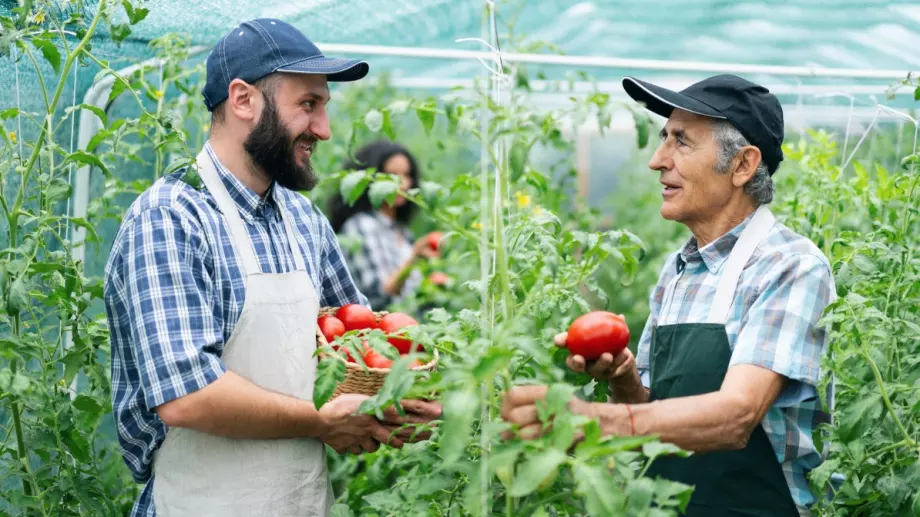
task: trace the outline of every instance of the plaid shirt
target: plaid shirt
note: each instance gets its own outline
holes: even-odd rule
[[[226,370],[219,357],[240,315],[245,297],[244,277],[228,226],[220,215],[215,201],[204,187],[199,191],[181,179],[181,172],[162,178],[135,200],[123,220],[106,267],[104,296],[111,337],[113,410],[124,459],[136,482],[146,484],[133,510],[132,516],[153,516],[151,463],[154,453],[165,437],[167,428],[153,408],[200,389],[219,378]],[[206,148],[239,211],[250,236],[263,273],[291,272],[295,267],[278,206],[283,205],[293,218],[292,225],[309,273],[317,290],[321,305],[338,306],[354,302],[368,305],[366,300],[353,283],[328,220],[303,196],[275,184],[263,199],[240,182],[215,156],[209,144]]]
[[[371,213],[365,212],[356,214],[348,219],[341,227],[339,235],[349,269],[353,274],[359,288],[368,298],[373,306],[382,308],[399,301],[416,290],[422,281],[421,275],[417,269],[413,269],[406,281],[399,296],[392,297],[384,292],[384,286],[389,278],[410,258],[413,252],[412,236],[406,228],[399,225],[379,212]]]
[[[762,240],[741,275],[725,327],[732,350],[730,365],[751,364],[769,369],[789,379],[786,387],[764,418],[762,424],[781,464],[794,501],[800,506],[809,506],[816,500],[809,488],[805,473],[821,464],[823,457],[813,441],[813,431],[818,424],[829,421],[830,416],[822,410],[816,388],[820,373],[820,361],[826,345],[826,333],[814,327],[836,294],[830,266],[826,258],[812,242],[777,223]],[[721,270],[742,231],[750,218],[700,250],[694,237],[666,261],[657,285],[650,297],[650,315],[638,344],[637,363],[644,386],[649,387],[649,358],[651,331],[654,326],[706,320],[719,282]],[[667,296],[666,289],[675,277],[679,277],[672,296]]]

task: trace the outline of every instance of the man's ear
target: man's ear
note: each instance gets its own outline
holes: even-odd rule
[[[262,100],[257,89],[253,86],[240,79],[234,79],[230,84],[228,88],[227,111],[232,113],[238,119],[249,122],[255,122],[261,110],[261,104]]]
[[[760,150],[754,146],[744,146],[736,155],[732,162],[732,167],[731,172],[733,185],[737,187],[741,187],[747,183],[754,175],[762,160],[762,155]]]

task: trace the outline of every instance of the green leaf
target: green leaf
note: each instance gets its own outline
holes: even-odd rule
[[[643,112],[639,112],[633,109],[634,121],[637,134],[637,145],[639,149],[643,149],[648,145],[649,139],[651,121],[649,116]]]
[[[343,361],[333,357],[326,357],[319,361],[316,372],[316,379],[314,387],[313,401],[317,409],[320,409],[333,395],[337,386],[344,381],[347,367]]]
[[[55,73],[59,73],[60,69],[61,57],[60,52],[51,40],[40,38],[34,38],[32,41],[34,46],[42,52],[44,58],[52,67]]]
[[[416,108],[416,114],[426,134],[430,134],[435,122],[437,114],[435,110],[435,103],[430,101]]]
[[[477,396],[470,392],[462,391],[450,393],[445,400],[443,413],[444,415],[443,434],[440,441],[440,454],[445,465],[452,465],[460,459],[473,435],[472,428],[478,406]]]
[[[331,506],[331,517],[353,517],[354,514],[348,505],[343,503],[339,503]]]
[[[123,80],[117,77],[116,77],[107,100],[106,105],[110,105],[127,89],[129,85]]]
[[[854,403],[848,407],[838,408],[839,435],[841,439],[847,442],[851,441],[865,434],[875,423],[881,416],[883,407],[882,402],[882,398],[880,394],[870,394],[861,397]]]
[[[482,358],[479,362],[473,369],[472,374],[477,381],[484,382],[495,375],[499,371],[507,366],[513,356],[513,351],[496,348],[489,350],[486,356]]]
[[[62,163],[62,167],[70,163],[77,163],[81,165],[85,165],[101,169],[106,176],[111,176],[111,174],[98,156],[91,154],[87,152],[78,150],[68,155]]]
[[[439,183],[428,181],[420,181],[420,189],[422,198],[429,206],[433,208],[437,206],[439,201],[440,195],[443,189],[443,188]]]
[[[64,378],[65,384],[70,385],[82,367],[84,359],[84,352],[82,351],[74,350],[67,353],[62,360],[65,366],[64,373]]]
[[[81,104],[69,107],[65,110],[65,113],[70,114],[75,111],[80,110],[85,110],[91,113],[96,115],[101,121],[103,126],[107,126],[107,116],[104,110],[98,106],[87,104],[83,103],[85,104]]]
[[[128,16],[130,24],[134,25],[146,18],[149,13],[149,9],[143,8],[136,8],[127,0],[123,0],[122,4]]]
[[[878,268],[876,264],[872,259],[865,255],[860,254],[856,254],[853,258],[853,264],[859,269],[865,273],[869,274],[877,272]]]
[[[639,512],[647,510],[651,505],[655,494],[656,484],[654,480],[645,477],[637,479],[631,480],[627,483],[626,494],[628,501],[627,508],[633,512]]]
[[[539,485],[556,472],[567,458],[566,454],[556,449],[549,449],[530,456],[517,471],[517,475],[509,492],[512,497],[523,497],[528,495],[535,491]]]
[[[655,442],[650,442],[643,445],[642,448],[643,454],[648,457],[650,461],[662,455],[673,455],[679,457],[688,457],[692,453],[681,449],[677,446],[671,443]]]
[[[71,184],[62,178],[54,178],[48,186],[46,192],[46,197],[49,202],[54,202],[68,198],[71,193]]]
[[[370,182],[365,171],[356,171],[348,174],[341,180],[340,187],[340,193],[344,199],[346,199],[351,206],[359,199]]]
[[[366,113],[364,118],[364,122],[366,126],[371,132],[378,133],[381,131],[383,124],[384,116],[380,111],[376,109],[372,109]]]
[[[920,86],[919,86],[915,89],[914,93],[914,97],[915,101],[920,101]]]
[[[62,440],[74,458],[83,463],[87,463],[91,461],[91,457],[89,453],[89,445],[86,439],[80,435],[76,428],[73,428],[62,434]]]
[[[666,479],[657,479],[655,490],[654,488],[656,502],[662,506],[677,506],[681,512],[684,512],[691,499],[694,487],[686,485],[682,483],[670,481]]]
[[[89,396],[85,395],[79,395],[73,402],[73,406],[78,410],[95,415],[101,414],[103,412],[103,408],[96,400]]]
[[[396,140],[396,135],[393,129],[390,111],[384,111],[381,130],[386,136],[392,140]]]
[[[573,471],[577,494],[585,500],[586,509],[590,515],[598,517],[604,516],[623,515],[622,508],[625,502],[625,497],[612,476],[602,468],[592,467],[576,462],[573,466]]]
[[[8,390],[15,395],[22,395],[26,393],[31,385],[31,381],[29,377],[20,372],[16,372],[12,377]]]
[[[30,298],[29,292],[25,282],[22,277],[17,277],[12,283],[9,288],[9,291],[6,302],[7,308],[7,312],[10,316],[14,316],[18,314],[28,306]]]
[[[378,179],[372,183],[368,191],[368,197],[374,207],[379,208],[385,200],[386,201],[391,204],[398,193],[400,186],[396,181],[388,179]]]
[[[16,117],[21,113],[20,109],[16,107],[11,108],[7,109],[0,112],[0,120],[7,120]]]
[[[111,37],[116,43],[120,43],[127,39],[127,37],[131,34],[131,30],[130,25],[126,24],[112,24],[110,27],[110,33]]]
[[[516,182],[524,175],[528,158],[530,153],[532,142],[526,142],[523,138],[517,137],[513,143],[509,155],[510,178],[512,182]]]

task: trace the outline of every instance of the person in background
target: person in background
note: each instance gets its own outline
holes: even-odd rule
[[[415,212],[415,206],[401,196],[397,196],[392,204],[385,203],[375,211],[366,193],[351,206],[341,196],[334,196],[330,209],[330,221],[333,229],[340,238],[356,239],[361,247],[351,252],[348,246],[343,246],[343,254],[359,289],[368,299],[372,306],[383,308],[414,292],[421,285],[422,277],[416,266],[419,260],[437,257],[438,251],[430,246],[428,237],[413,241],[408,226]],[[368,144],[358,150],[353,160],[345,164],[344,170],[360,170],[373,168],[377,171],[395,175],[400,178],[400,189],[404,191],[417,187],[419,182],[419,170],[416,160],[406,148],[395,142],[380,140]]]

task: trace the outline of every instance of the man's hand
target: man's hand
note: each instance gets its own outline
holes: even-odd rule
[[[502,419],[507,423],[518,426],[518,433],[505,432],[503,438],[509,438],[514,434],[523,439],[531,439],[541,436],[544,430],[538,416],[537,401],[544,401],[548,390],[547,386],[530,385],[515,387],[505,393],[501,413]],[[592,418],[598,418],[598,405],[573,397],[569,404],[569,408],[573,413],[583,415]],[[576,435],[576,441],[581,439],[580,432]]]
[[[402,400],[401,404],[407,415],[401,417],[395,408],[391,407],[384,411],[384,417],[381,421],[390,433],[394,433],[399,440],[405,443],[413,443],[429,439],[431,435],[431,426],[425,425],[442,417],[442,407],[439,403],[420,400]]]
[[[593,361],[588,361],[580,355],[570,355],[566,360],[566,365],[573,371],[580,373],[587,373],[594,378],[603,381],[608,381],[614,394],[614,399],[622,402],[639,403],[648,401],[647,390],[642,386],[634,355],[629,348],[625,348],[615,356],[609,353],[604,353],[597,359]],[[566,348],[567,332],[556,334],[554,341],[557,347]]]
[[[370,397],[357,394],[343,394],[325,404],[319,411],[321,429],[318,438],[339,453],[350,452],[357,454],[376,451],[381,443],[385,443],[396,448],[401,448],[403,443],[398,437],[390,437],[390,431],[374,417],[370,415],[358,414],[357,412],[362,403]]]

